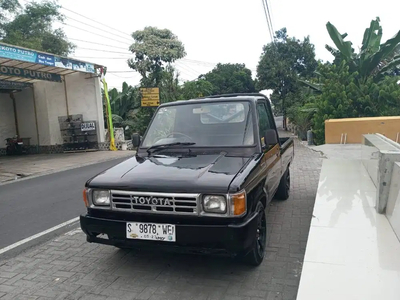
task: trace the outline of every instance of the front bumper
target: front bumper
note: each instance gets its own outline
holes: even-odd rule
[[[247,252],[251,248],[256,234],[257,222],[255,214],[239,224],[217,225],[210,225],[176,224],[176,242],[165,242],[142,240],[126,239],[126,221],[93,217],[89,215],[80,215],[80,224],[82,229],[87,236],[87,241],[97,243],[129,248],[153,248],[177,251],[190,252],[199,252],[224,253],[234,255],[240,253]],[[102,238],[98,236],[103,233],[109,238]],[[174,224],[172,221],[168,224]]]

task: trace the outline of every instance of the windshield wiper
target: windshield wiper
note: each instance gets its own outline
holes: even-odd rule
[[[191,142],[173,142],[175,143],[171,143],[156,145],[154,145],[150,147],[146,150],[149,155],[157,151],[165,149],[172,146],[178,146],[180,145],[185,146],[194,145],[197,143]]]

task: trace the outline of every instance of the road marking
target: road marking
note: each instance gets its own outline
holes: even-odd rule
[[[34,235],[17,242],[2,249],[0,249],[0,255],[4,253],[22,245],[40,237],[54,231],[63,227],[79,221],[79,217],[77,217],[65,222],[46,230]]]

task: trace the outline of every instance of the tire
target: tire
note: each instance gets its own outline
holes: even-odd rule
[[[115,245],[115,247],[121,250],[130,250],[133,249],[125,246],[119,245]]]
[[[267,244],[267,231],[266,220],[265,209],[261,202],[258,205],[257,226],[257,231],[255,232],[253,244],[251,250],[243,258],[246,263],[253,266],[259,266],[262,262],[264,258]]]
[[[6,149],[6,154],[8,155],[12,155],[13,153],[13,152],[10,146],[7,146]]]
[[[290,173],[289,166],[282,177],[276,193],[275,197],[277,200],[281,200],[283,201],[288,199],[290,194]]]

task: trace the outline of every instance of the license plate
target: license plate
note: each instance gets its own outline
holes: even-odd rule
[[[167,224],[147,223],[131,222],[127,222],[126,227],[126,237],[129,239],[150,240],[170,242],[176,242],[176,236],[175,225]]]

